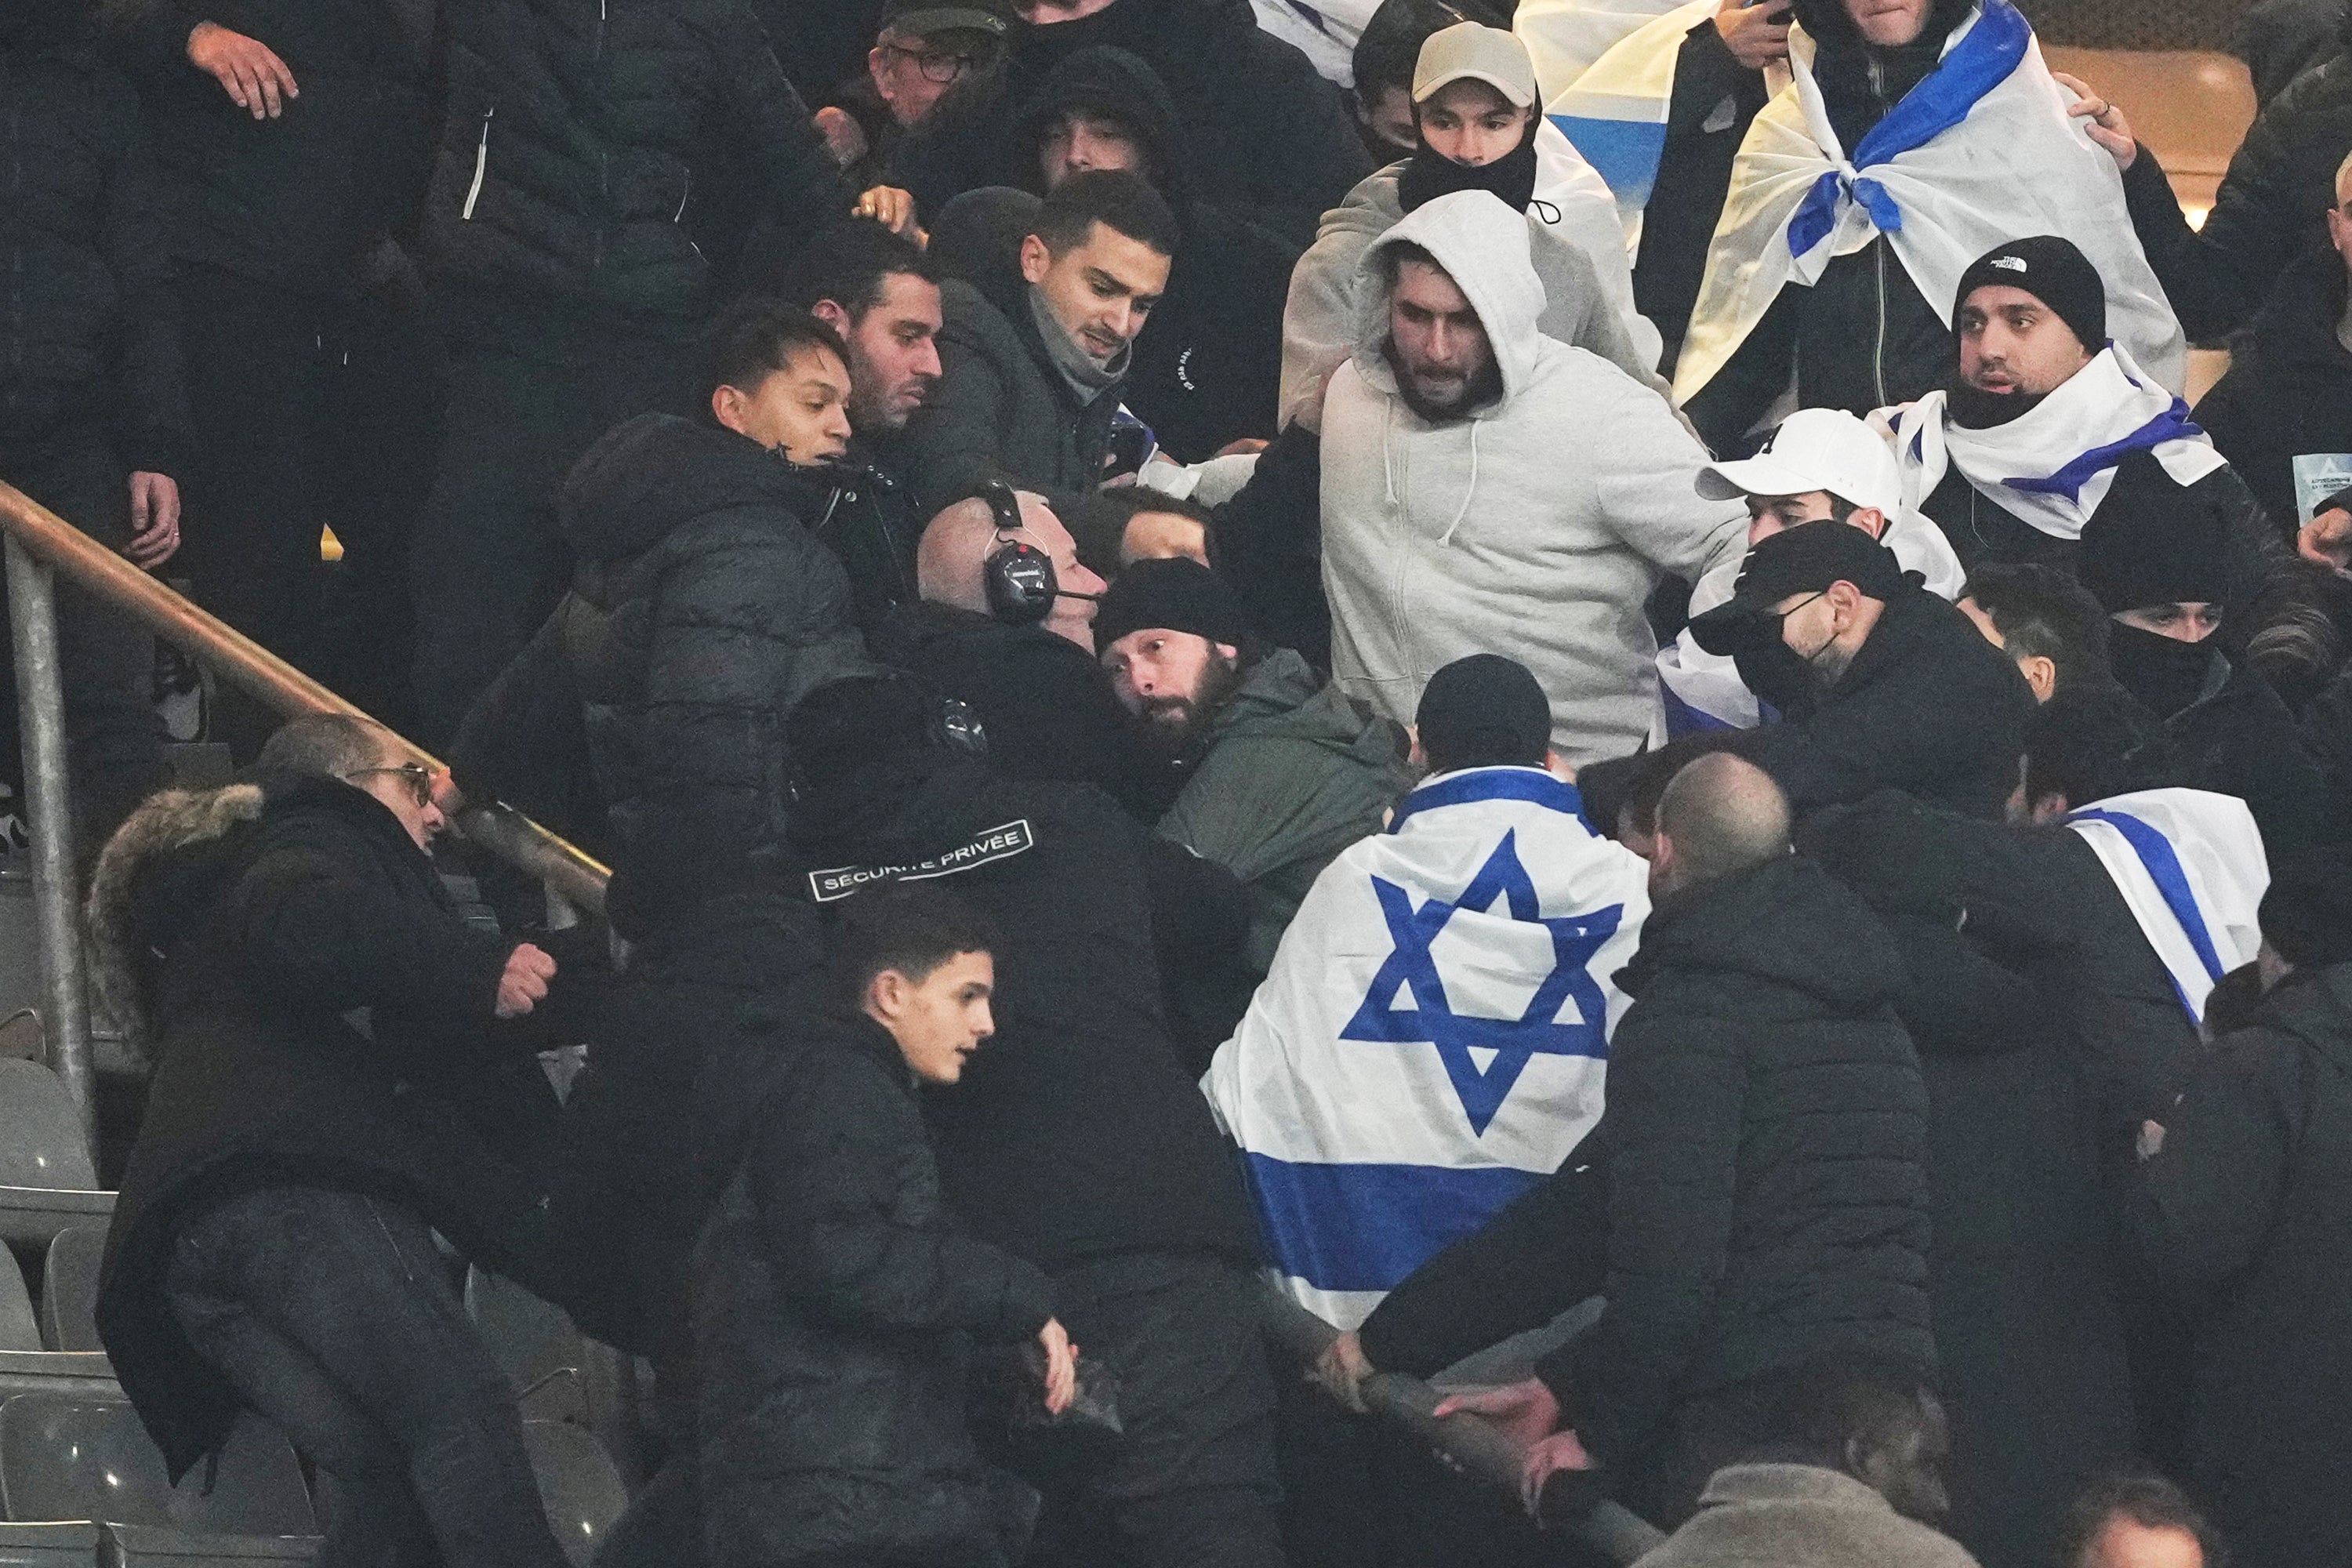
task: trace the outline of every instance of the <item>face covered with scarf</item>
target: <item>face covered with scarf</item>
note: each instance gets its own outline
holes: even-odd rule
[[[1423,99],[1416,108],[1421,146],[1406,164],[1399,182],[1400,204],[1408,214],[1439,196],[1466,190],[1483,190],[1496,196],[1515,211],[1525,211],[1533,199],[1538,171],[1534,135],[1537,121],[1534,106],[1514,107],[1497,89],[1482,80],[1465,77],[1444,84]]]
[[[2202,698],[2221,653],[2213,639],[2241,574],[2231,552],[2231,521],[2200,503],[2193,490],[2154,489],[2129,509],[2104,508],[2083,533],[2078,575],[2110,615],[2110,659],[2116,680],[2160,720],[2170,718]]]

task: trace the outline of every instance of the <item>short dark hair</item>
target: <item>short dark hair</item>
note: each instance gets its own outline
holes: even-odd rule
[[[375,721],[343,713],[311,713],[291,719],[268,738],[257,759],[257,767],[264,771],[303,776],[341,779],[352,772],[375,765],[387,752],[393,738],[390,731]]]
[[[847,352],[840,337],[826,324],[804,310],[769,297],[756,296],[738,300],[723,312],[709,332],[705,396],[726,385],[751,392],[769,375],[784,368],[793,354],[806,349],[824,349],[847,365]]]
[[[2180,1487],[2141,1461],[2126,1459],[2096,1470],[2069,1510],[2060,1534],[2056,1568],[2079,1568],[2102,1532],[2118,1516],[2146,1529],[2176,1529],[2196,1539],[2207,1568],[2227,1568],[2229,1557],[2225,1542]]]
[[[1961,592],[1990,617],[2012,658],[2049,658],[2056,672],[2056,689],[2103,685],[2110,679],[2107,615],[2096,599],[2070,574],[2043,563],[1991,563],[1977,568]]]
[[[2106,684],[2061,689],[2034,714],[2026,737],[2024,781],[2028,804],[2061,794],[2074,809],[2124,793],[2179,784],[2184,775],[2179,753],[2156,718],[2119,686]]]
[[[1480,0],[1383,0],[1364,27],[1351,56],[1353,89],[1359,103],[1369,110],[1385,89],[1392,86],[1410,91],[1422,47],[1435,32],[1467,20],[1504,29],[1509,19]]]
[[[1084,244],[1097,221],[1164,256],[1173,257],[1181,237],[1178,222],[1167,202],[1142,174],[1125,170],[1085,170],[1070,174],[1045,195],[1031,230],[1052,253],[1059,254]]]
[[[896,971],[919,985],[946,963],[965,952],[994,952],[1001,943],[992,922],[957,896],[930,883],[897,881],[869,888],[852,896],[841,908],[834,940],[831,968],[833,992],[837,1002],[851,1011],[859,1010],[872,981],[886,971]]]
[[[1400,239],[1389,242],[1383,252],[1384,277],[1389,288],[1393,289],[1401,276],[1402,267],[1408,262],[1418,262],[1441,271],[1446,271],[1444,265],[1427,248],[1412,241]]]
[[[912,276],[937,284],[940,271],[913,242],[873,222],[852,221],[835,224],[811,239],[780,278],[775,297],[796,309],[813,311],[819,301],[829,300],[846,310],[855,322],[881,302],[888,278],[898,275]]]

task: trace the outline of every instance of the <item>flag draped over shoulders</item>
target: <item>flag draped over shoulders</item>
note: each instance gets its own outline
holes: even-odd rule
[[[2270,879],[2263,844],[2249,807],[2236,796],[2185,788],[2164,788],[2112,796],[2069,814],[2066,824],[2093,847],[2168,973],[2190,1020],[2201,1023],[2207,996],[2221,976],[2252,960],[2261,944],[2258,910]]]

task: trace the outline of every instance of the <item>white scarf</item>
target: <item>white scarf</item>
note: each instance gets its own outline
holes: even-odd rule
[[[2000,426],[1976,430],[1953,424],[1947,414],[1947,394],[1939,389],[1912,404],[1873,416],[1881,427],[1891,426],[1906,482],[1906,500],[1916,508],[1931,496],[1952,465],[1993,503],[2051,537],[2074,540],[2110,491],[2117,462],[2133,450],[2149,449],[2177,484],[2192,485],[2227,464],[2203,431],[2187,420],[2187,405],[2147,376],[2120,344],[2112,343],[2028,413]]]
[[[1575,789],[1539,769],[1493,766],[1430,778],[1401,804],[1390,830],[1350,846],[1316,880],[1234,1037],[1220,1048],[1202,1085],[1217,1118],[1242,1151],[1269,1259],[1297,1300],[1342,1328],[1355,1328],[1415,1267],[1560,1166],[1601,1112],[1608,1033],[1630,1002],[1611,981],[1636,947],[1647,908],[1644,864],[1591,828]]]
[[[2270,879],[2263,840],[2248,806],[2237,797],[2186,788],[2165,788],[2113,796],[2070,814],[2066,824],[2094,847],[2164,966],[2190,1020],[2201,1024],[2207,997],[2221,977],[2253,959],[2261,942],[2257,910]]]
[[[2053,234],[2074,242],[2105,281],[2110,330],[2165,388],[2182,387],[2187,352],[2179,325],[2133,233],[2115,163],[2065,111],[2074,100],[2051,77],[2031,30],[2007,0],[1986,0],[1948,39],[1942,63],[1863,142],[1859,167],[1840,145],[1811,69],[1816,47],[1800,26],[1790,33],[1792,84],[1757,116],[1739,153],[1675,376],[1676,402],[1687,402],[1727,364],[1786,286],[1815,284],[1832,258],[1859,251],[1882,234],[1932,310],[1949,319],[1962,272],[1987,251],[2023,235]],[[1955,114],[1962,118],[1914,146],[1910,136]]]

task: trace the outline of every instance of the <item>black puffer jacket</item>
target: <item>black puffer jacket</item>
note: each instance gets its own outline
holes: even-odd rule
[[[129,468],[182,474],[189,424],[169,253],[154,171],[137,99],[127,82],[106,66],[63,0],[20,0],[0,20],[0,437],[37,437],[58,425],[83,418],[111,418],[117,426]]]
[[[1337,87],[1321,78],[1300,50],[1258,29],[1250,0],[1115,0],[1106,8],[1076,20],[1024,26],[1015,33],[999,107],[975,125],[959,121],[927,129],[901,146],[896,172],[929,213],[957,195],[997,179],[1018,113],[1058,65],[1081,50],[1108,45],[1130,52],[1154,69],[1167,88],[1203,197],[1303,247],[1311,240],[1320,216],[1373,169]]]
[[[1796,379],[1799,406],[1841,407],[1859,415],[1916,398],[1948,380],[1956,353],[1948,322],[1921,294],[1886,237],[1879,236],[1860,250],[1831,259],[1814,286],[1785,288],[1727,363],[1685,405],[1685,413],[1714,450],[1730,450]],[[1946,39],[1965,16],[1974,0],[1935,0],[1922,35],[1910,45],[1891,48],[1866,45],[1855,31],[1841,0],[1797,0],[1795,14],[1820,44],[1813,68],[1832,128],[1849,152],[1910,91],[1937,68]]]
[[[1053,1314],[1050,1284],[1034,1266],[955,1229],[944,1209],[914,1084],[888,1033],[863,1018],[828,1020],[782,1070],[759,1086],[751,1144],[697,1251],[694,1329],[703,1374],[698,1434],[706,1550],[714,1564],[932,1563],[989,1568],[1019,1552],[992,1514],[989,1483],[965,1425],[964,1386],[970,1341],[1003,1345],[1034,1337]]]
[[[1213,1253],[1254,1262],[1256,1235],[1232,1155],[1193,1081],[1176,1066],[1161,1011],[1140,829],[1098,792],[1076,785],[1005,781],[937,748],[913,759],[887,756],[821,782],[804,795],[793,824],[795,844],[816,868],[903,867],[978,845],[940,884],[988,914],[1006,939],[997,952],[996,1035],[953,1089],[928,1097],[927,1107],[949,1203],[981,1235],[1051,1270],[1124,1252]]]
[[[2345,10],[2343,0],[2257,0],[2241,16],[2230,37],[2229,52],[2245,63],[2253,78],[2257,106],[2267,104],[2305,69],[2336,52],[2341,46],[2338,35]]]
[[[554,615],[585,715],[588,745],[617,845],[624,851],[650,816],[682,816],[701,824],[707,854],[723,859],[782,841],[789,780],[783,737],[784,717],[803,694],[826,681],[868,669],[853,616],[850,585],[837,560],[811,537],[805,521],[821,516],[834,488],[825,477],[806,477],[743,436],[664,415],[644,415],[612,430],[573,468],[558,497],[559,523],[579,563],[572,589]]]
[[[761,216],[776,219],[778,235],[803,237],[846,215],[850,197],[759,25],[739,0],[457,0],[450,5],[447,100],[423,226],[426,258],[459,327],[484,333],[587,328],[618,317],[640,328],[687,333],[712,303],[713,275],[734,262],[697,244],[706,232],[740,237]],[[751,214],[701,210],[697,188],[743,192]]]
[[[166,182],[174,256],[307,294],[341,294],[354,288],[354,265],[373,237],[407,228],[429,169],[427,37],[401,20],[416,7],[385,0],[115,0],[110,8],[129,64],[141,82]],[[186,56],[189,34],[205,20],[257,39],[285,61],[300,92],[277,119],[257,121]]]
[[[378,1195],[411,1207],[471,1258],[556,1298],[541,1198],[557,1106],[533,1053],[547,1045],[561,992],[517,1024],[493,1021],[499,983],[514,942],[467,927],[402,823],[372,796],[341,781],[310,779],[259,790],[246,784],[195,796],[164,794],[141,809],[109,847],[92,891],[93,922],[111,975],[110,995],[135,997],[158,1068],[109,1234],[96,1318],[117,1374],[176,1476],[219,1444],[240,1401],[188,1345],[163,1296],[163,1277],[180,1226],[195,1205],[248,1188],[288,1182]]]
[[[1055,121],[1073,108],[1107,111],[1134,129],[1144,146],[1149,175],[1174,209],[1183,234],[1165,290],[1139,337],[1121,400],[1156,433],[1160,447],[1182,462],[1200,462],[1237,438],[1271,437],[1275,431],[1284,308],[1299,246],[1196,195],[1196,180],[1168,90],[1150,66],[1121,47],[1090,47],[1071,53],[1049,73],[1030,100],[1013,133],[1007,183],[1043,194],[1038,149]]]
[[[1931,1233],[1928,1287],[1942,1391],[1953,1428],[1950,1517],[1941,1524],[1982,1563],[2019,1568],[2047,1562],[2067,1509],[2098,1466],[2133,1452],[2136,1436],[2125,1354],[2114,1239],[2099,1161],[2100,1139],[2083,1054],[2071,1029],[2064,967],[2050,961],[2064,944],[2014,931],[1995,913],[2037,879],[2034,847],[2004,826],[1933,811],[1894,794],[1819,815],[1806,825],[1804,847],[1871,906],[1897,942],[1908,981],[1894,1000],[1917,1051],[1927,1089]]]
[[[2327,242],[2326,214],[2334,206],[2335,172],[2352,147],[2352,54],[2339,51],[2305,70],[2264,106],[2233,155],[2202,229],[2189,229],[2170,187],[2144,146],[2125,183],[2132,220],[2157,276],[2192,341],[2217,340],[2260,310],[2287,265]],[[2352,37],[2352,16],[2342,25]]]
[[[2147,1263],[2176,1287],[2197,1317],[2189,1477],[2242,1561],[2281,1568],[2332,1568],[2352,1558],[2352,1492],[2341,1481],[2352,1463],[2352,1428],[2342,1417],[2352,1400],[2352,965],[2291,976],[2267,997],[2256,1023],[2208,1052],[2168,1116],[2163,1147],[2143,1167],[2137,1219]]]
[[[2337,336],[2347,297],[2345,264],[2332,248],[2312,252],[2287,271],[2250,331],[2236,342],[2230,370],[2199,403],[2194,415],[2282,533],[2293,531],[2301,521],[2292,465],[2296,455],[2352,452],[2352,354]]]
[[[1934,1364],[1927,1294],[1927,1096],[1912,1044],[1890,1005],[1906,980],[1896,946],[1870,911],[1811,861],[1788,857],[1660,900],[1619,984],[1636,998],[1612,1039],[1608,1108],[1598,1129],[1610,1184],[1607,1307],[1595,1327],[1537,1366],[1589,1451],[1612,1467],[1638,1463],[1685,1400],[1845,1351],[1871,1351],[1928,1372]]]

